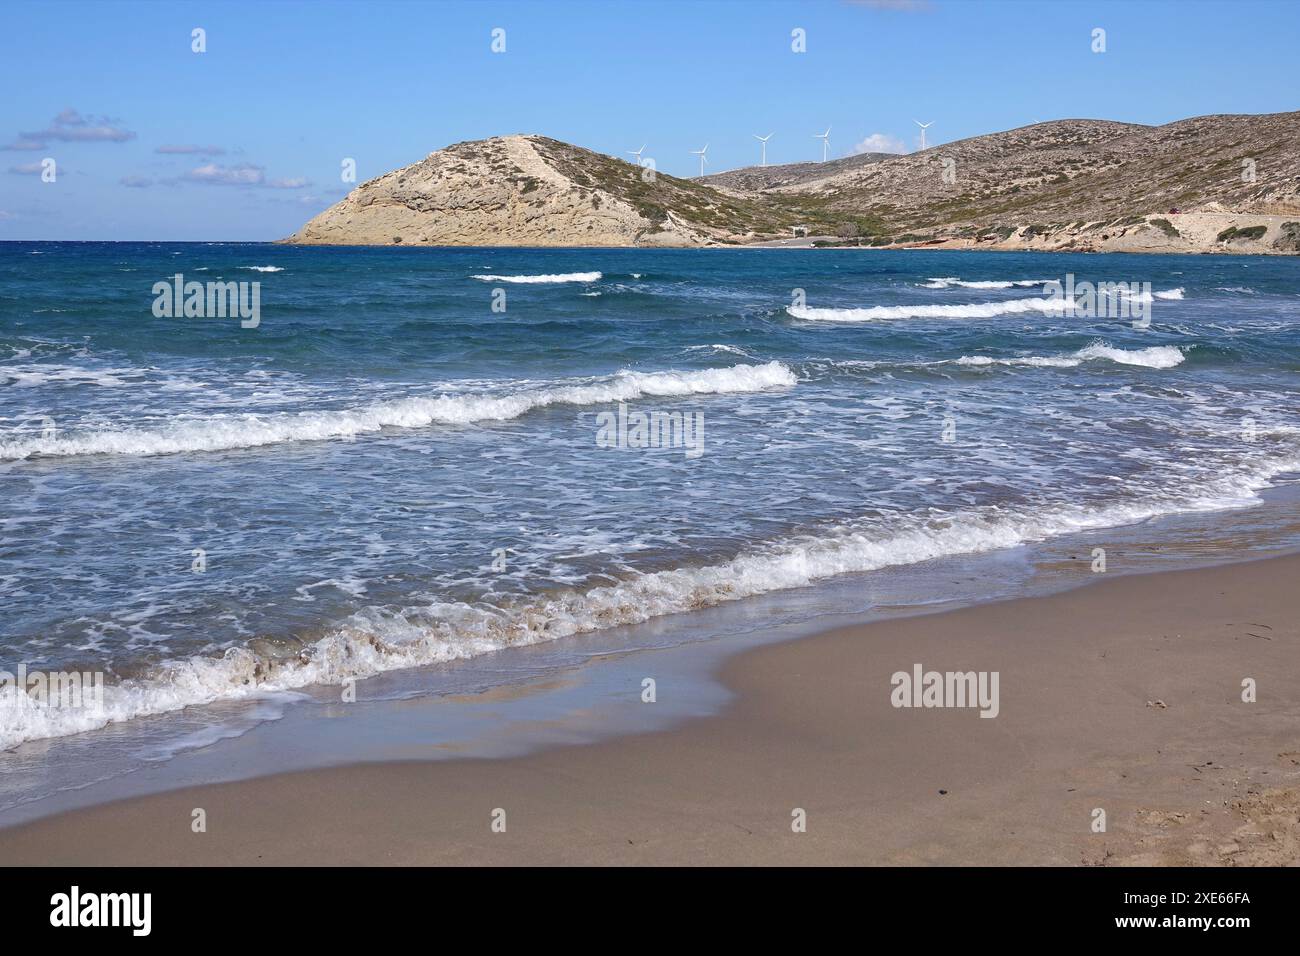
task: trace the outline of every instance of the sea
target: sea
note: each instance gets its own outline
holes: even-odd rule
[[[707,641],[722,610],[829,589],[866,601],[888,579],[891,602],[921,606],[945,599],[944,586],[922,570],[948,558],[1006,554],[1081,533],[1095,534],[1081,574],[1104,572],[1110,531],[1196,515],[1200,529],[1252,507],[1257,535],[1222,537],[1216,557],[1234,561],[1274,546],[1265,501],[1300,472],[1300,263],[1295,258],[819,249],[527,249],[313,248],[274,244],[0,242],[0,675],[78,673],[103,681],[95,706],[69,706],[27,687],[0,697],[0,768],[66,737],[129,749],[133,727],[184,727],[178,746],[207,746],[268,714],[365,693],[384,674],[476,673],[479,687],[512,681],[528,647],[583,647],[613,630],[673,621],[676,633]],[[1121,282],[1087,301],[1078,290]]]

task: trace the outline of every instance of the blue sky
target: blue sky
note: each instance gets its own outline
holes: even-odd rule
[[[281,238],[346,193],[340,161],[355,158],[358,182],[411,162],[450,142],[533,131],[618,156],[645,144],[661,171],[697,175],[699,161],[688,152],[708,143],[709,172],[758,162],[757,134],[772,133],[768,163],[814,160],[821,155],[815,134],[831,125],[831,156],[844,156],[865,142],[896,150],[916,148],[915,119],[931,121],[930,145],[1050,119],[1084,116],[1156,124],[1208,113],[1266,113],[1300,109],[1295,63],[1300,3],[1278,0],[1259,2],[909,2],[905,0],[519,2],[77,2],[5,0],[0,44],[0,239],[259,240]],[[192,29],[206,30],[207,52],[192,52]],[[505,53],[491,52],[493,28],[505,29]],[[806,31],[806,53],[793,53],[791,31]],[[1092,52],[1094,28],[1106,30],[1106,52]],[[55,160],[55,182],[39,175],[46,158]]]

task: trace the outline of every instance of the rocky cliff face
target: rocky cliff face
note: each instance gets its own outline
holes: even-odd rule
[[[333,244],[588,246],[743,244],[789,237],[798,225],[836,245],[977,247],[1103,251],[1300,253],[1300,112],[1259,116],[1206,116],[1155,127],[1095,120],[1061,120],[950,143],[907,155],[872,155],[829,162],[744,169],[693,180],[646,172],[630,163],[541,136],[511,136],[458,144],[357,187],[347,198],[309,221],[289,242]]]

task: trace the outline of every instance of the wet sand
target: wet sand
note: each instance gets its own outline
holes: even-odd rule
[[[1173,864],[1264,865],[1300,862],[1300,555],[1212,568],[1104,579],[1072,591],[847,628],[751,651],[730,660],[719,675],[738,696],[723,713],[660,731],[507,759],[359,764],[179,790],[76,811],[0,831],[0,861],[9,864]],[[998,672],[998,716],[981,719],[978,708],[893,707],[891,675],[923,670]],[[638,685],[628,689],[627,707],[649,709]],[[192,832],[193,813],[206,811],[206,833]],[[1256,701],[1241,700],[1246,678],[1256,681]],[[655,687],[660,703],[674,693],[670,681]],[[800,809],[806,817],[806,833],[792,827]],[[1105,811],[1105,832],[1096,832],[1097,810]]]

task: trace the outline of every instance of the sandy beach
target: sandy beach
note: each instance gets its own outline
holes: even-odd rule
[[[1300,704],[1298,555],[1211,568],[1106,579],[1068,592],[849,628],[748,652],[728,662],[720,676],[738,696],[726,711],[673,729],[510,759],[356,765],[182,790],[81,810],[0,831],[0,858],[10,864],[821,864],[1274,865],[1300,862],[1300,747],[1294,730]],[[919,664],[926,670],[998,672],[997,716],[986,720],[974,707],[893,707],[891,676]],[[207,833],[191,832],[194,809],[206,811]],[[1257,700],[1242,701],[1245,679],[1255,680]],[[629,688],[628,707],[643,707],[639,688]],[[804,812],[806,832],[794,832],[798,809]],[[1105,832],[1095,832],[1098,809],[1105,811]]]

